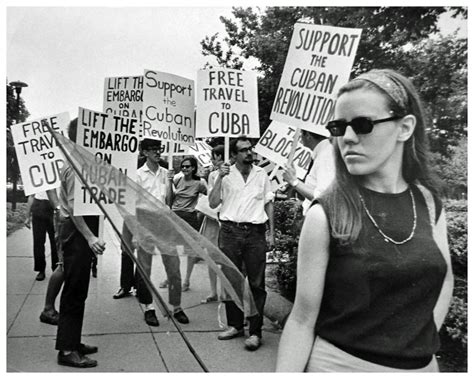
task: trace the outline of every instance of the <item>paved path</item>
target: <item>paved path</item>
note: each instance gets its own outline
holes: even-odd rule
[[[108,250],[98,259],[98,279],[92,278],[87,301],[83,331],[83,342],[99,346],[99,352],[91,357],[99,361],[98,367],[90,369],[76,369],[57,365],[55,346],[56,327],[39,322],[39,315],[43,307],[48,280],[51,273],[48,266],[45,281],[37,282],[33,271],[32,232],[25,228],[15,232],[7,238],[7,372],[203,372],[172,324],[157,313],[160,323],[159,327],[149,327],[143,320],[143,313],[135,296],[115,301],[112,296],[119,287],[120,252],[111,231],[107,227],[104,232]],[[191,323],[182,327],[186,335],[210,372],[274,372],[280,331],[274,329],[270,321],[265,319],[263,345],[257,352],[249,352],[244,349],[243,338],[226,341],[217,341],[217,335],[220,330],[218,319],[218,304],[201,304],[201,299],[205,298],[209,290],[207,267],[198,263],[194,269],[189,292],[183,293],[183,307]],[[154,259],[152,271],[152,282],[157,283],[166,277],[160,259]],[[167,290],[160,290],[160,294],[167,300]],[[184,278],[185,263],[182,259],[181,271]],[[223,322],[225,317],[222,309]]]

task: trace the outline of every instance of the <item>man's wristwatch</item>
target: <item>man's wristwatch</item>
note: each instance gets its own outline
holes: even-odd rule
[[[296,187],[298,185],[299,181],[300,180],[296,179],[292,182],[291,181],[291,186],[294,187]]]
[[[59,205],[54,208],[54,213],[56,213],[60,211],[60,206]]]

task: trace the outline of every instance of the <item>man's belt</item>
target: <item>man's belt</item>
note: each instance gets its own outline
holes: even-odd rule
[[[244,229],[253,228],[260,228],[266,225],[264,224],[266,223],[258,224],[246,222],[236,222],[225,220],[220,220],[221,223]]]

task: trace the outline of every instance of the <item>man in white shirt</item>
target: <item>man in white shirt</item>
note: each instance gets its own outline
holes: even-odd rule
[[[335,175],[335,167],[333,155],[333,149],[329,141],[326,137],[302,129],[301,134],[301,141],[304,146],[312,150],[312,160],[305,179],[302,181],[297,178],[296,171],[293,165],[286,166],[283,175],[283,179],[306,199],[303,202],[303,215],[305,215],[312,201],[324,191],[331,183]]]
[[[149,139],[144,139],[141,143],[141,149],[143,154],[146,158],[145,164],[138,169],[136,182],[146,191],[164,204],[169,205],[169,199],[166,198],[167,190],[167,186],[170,184],[168,178],[168,170],[159,165],[162,151],[161,141]],[[177,256],[162,254],[162,258],[168,278],[169,286],[169,302],[174,308],[173,315],[176,320],[181,323],[189,323],[188,319],[181,308],[181,277],[179,267],[179,257]],[[153,299],[151,294],[146,285],[142,276],[138,272],[135,277],[138,300],[145,308],[144,318],[146,323],[151,326],[160,326],[152,303]],[[119,299],[129,295],[134,282],[133,269],[133,262],[122,246],[121,287],[118,292],[114,295],[114,299]],[[145,270],[148,277],[151,275],[152,252],[146,251],[139,245],[137,249],[137,258]],[[146,203],[142,197],[138,197],[136,205],[137,209],[137,217],[139,222],[141,216],[150,217],[154,216],[147,214]],[[123,233],[123,237],[125,241],[131,241],[132,237],[128,228],[124,227]],[[157,232],[159,232],[160,225],[156,225]]]
[[[265,236],[266,228],[266,222],[269,221],[269,244],[271,248],[274,244],[273,201],[274,196],[268,176],[262,168],[253,165],[253,148],[249,139],[243,135],[230,143],[230,151],[236,163],[231,166],[225,164],[220,167],[218,176],[209,197],[209,202],[211,209],[221,205],[219,216],[221,227],[219,235],[219,247],[223,252],[235,265],[240,270],[245,269],[257,310],[260,314],[248,318],[249,322],[249,338],[245,341],[245,345],[248,350],[255,350],[260,347],[262,336],[263,312],[266,298],[265,283],[265,274],[267,245]],[[219,334],[218,339],[225,340],[244,335],[244,314],[233,301],[226,301],[226,313],[229,329]]]

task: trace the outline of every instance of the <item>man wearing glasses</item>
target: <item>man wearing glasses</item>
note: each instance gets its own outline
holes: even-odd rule
[[[250,140],[243,135],[231,141],[230,152],[235,161],[234,165],[225,164],[220,167],[218,176],[209,197],[210,208],[215,208],[221,204],[219,218],[221,225],[219,236],[219,247],[224,253],[240,270],[245,269],[257,310],[260,314],[248,318],[249,324],[249,337],[245,342],[245,347],[252,351],[257,349],[261,346],[264,303],[266,299],[265,282],[266,254],[267,249],[266,236],[266,222],[269,221],[269,248],[274,246],[273,194],[268,176],[262,168],[253,165],[253,150]],[[226,301],[226,314],[229,328],[218,335],[218,339],[227,340],[244,335],[244,313],[231,301]]]
[[[163,152],[161,145],[161,141],[150,139],[143,139],[140,146],[143,154],[146,158],[146,162],[137,171],[137,184],[164,204],[169,205],[169,200],[166,196],[169,183],[168,177],[168,170],[160,166],[161,153]],[[182,323],[189,323],[188,319],[182,310],[180,305],[181,299],[181,279],[179,269],[179,258],[171,256],[162,256],[164,264],[168,266],[166,270],[174,273],[173,277],[178,276],[179,286],[169,286],[169,293],[170,303],[173,305],[175,318]],[[136,283],[137,296],[140,303],[144,305],[145,310],[144,317],[147,324],[151,326],[160,326],[152,303],[153,299],[141,275],[138,272],[135,277]],[[133,262],[126,252],[125,248],[122,246],[121,276],[120,280],[121,286],[117,293],[112,297],[116,300],[131,295],[131,289],[134,285],[134,277]],[[144,251],[139,245],[137,256],[148,276],[150,275],[153,255],[149,252]],[[131,246],[132,236],[128,228],[124,227],[123,234],[124,241],[131,241],[127,244]],[[137,215],[139,218],[139,212],[147,212],[141,209],[140,197],[137,200]],[[159,231],[159,225],[157,225],[157,231]]]

